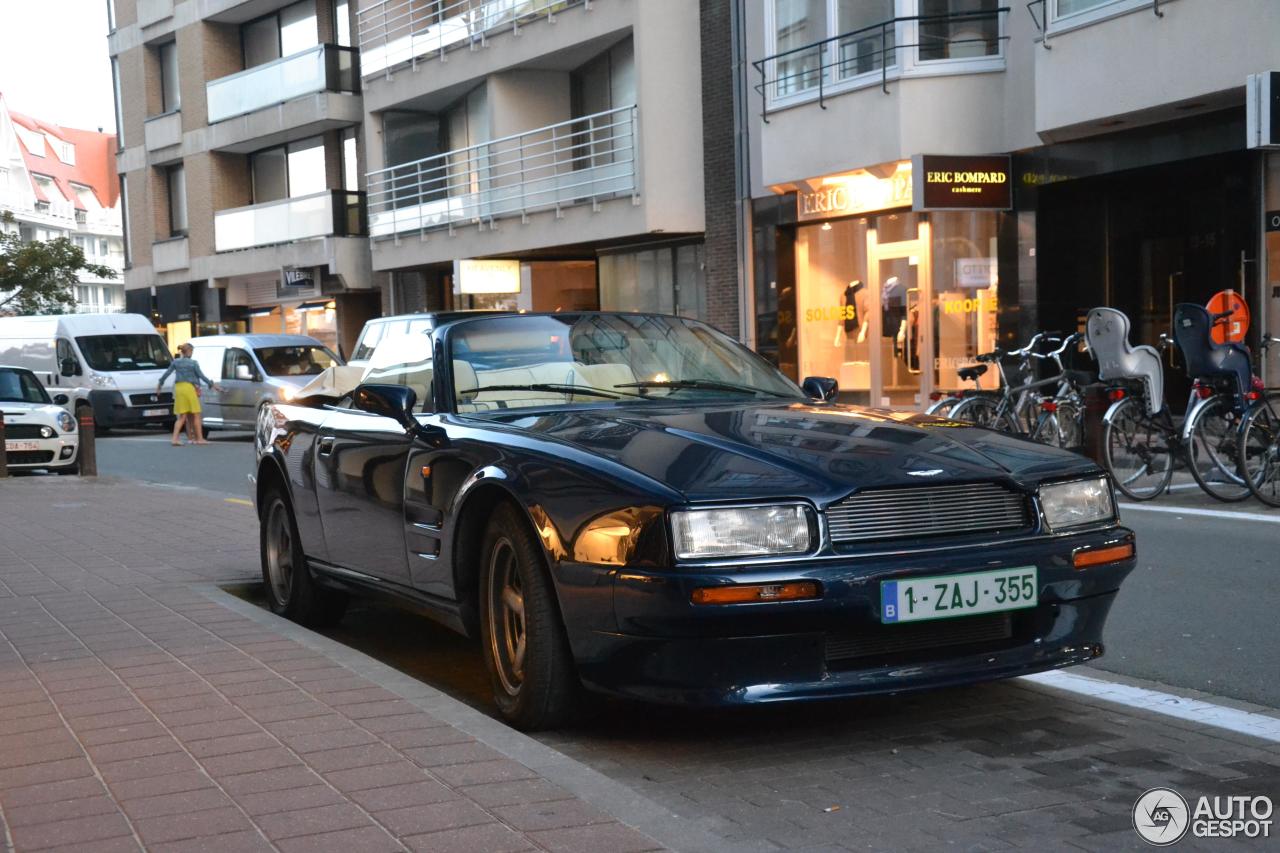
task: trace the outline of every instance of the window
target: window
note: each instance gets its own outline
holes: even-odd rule
[[[894,26],[882,26],[895,17],[893,0],[838,0],[836,11],[836,33],[844,37],[834,47],[837,62],[836,73],[839,80],[879,70],[883,67],[896,65],[895,48],[896,34]]]
[[[123,149],[125,145],[124,126],[122,114],[122,104],[120,75],[118,59],[112,56],[111,62],[114,96],[114,112],[117,149]]]
[[[775,60],[775,97],[781,97],[817,87],[822,63],[822,52],[817,49],[802,49],[827,38],[828,11],[826,0],[774,0],[774,54],[783,54]]]
[[[353,46],[351,35],[350,7],[349,0],[335,0],[334,7],[335,40],[338,45],[345,46]]]
[[[113,334],[76,337],[76,341],[89,366],[96,371],[153,370],[159,368],[167,368],[172,360],[164,341],[158,334]]]
[[[636,103],[634,45],[630,37],[573,71],[571,78],[571,106],[574,117],[592,116]],[[580,122],[574,126],[575,144],[582,146],[574,152],[574,169],[584,169],[630,158],[632,145],[629,125],[616,115],[609,115]]]
[[[598,260],[601,309],[613,311],[636,311],[675,314],[695,318],[704,317],[706,312],[703,245],[699,243],[638,251],[604,254]]]
[[[447,195],[458,195],[480,191],[488,171],[486,159],[478,152],[460,151],[489,140],[490,136],[487,102],[487,88],[482,84],[457,101],[445,114],[446,128],[449,150],[462,152],[449,158]]]
[[[105,257],[109,255],[109,244],[108,240],[104,238],[100,238],[98,241],[98,253],[100,257]]]
[[[167,194],[169,213],[170,237],[186,236],[188,228],[187,209],[187,197],[185,183],[185,171],[183,166],[179,164],[168,168],[166,172]]]
[[[122,240],[124,256],[124,265],[126,269],[131,268],[130,235],[127,177],[122,173],[119,177],[120,189],[120,203],[122,227]]]
[[[358,191],[358,181],[359,169],[357,136],[354,128],[349,128],[343,131],[342,146],[343,188],[350,191]]]
[[[109,33],[116,30],[115,0],[106,0],[108,23],[108,29]]]
[[[322,192],[327,189],[327,177],[325,165],[325,151],[322,137],[314,137],[263,150],[250,155],[253,198],[254,203],[258,204]]]
[[[1000,54],[998,5],[997,0],[920,0],[920,14],[939,20],[923,20],[918,24],[919,61],[995,56]]]
[[[411,388],[415,393],[418,411],[424,413],[433,411],[433,344],[431,334],[420,333],[386,336],[371,354],[362,382],[399,385]]]
[[[261,18],[249,22],[240,27],[245,68],[252,68],[299,52],[319,44],[319,36],[315,0],[302,0]]]
[[[332,353],[321,346],[299,346],[256,348],[255,352],[266,373],[271,376],[315,376],[338,363]]]
[[[238,348],[231,348],[226,351],[223,363],[222,378],[226,380],[234,380],[253,381],[258,375],[258,371],[252,359],[246,351]]]
[[[157,50],[159,60],[162,101],[162,113],[168,113],[180,109],[181,102],[178,71],[178,58],[176,41],[172,41],[161,45]]]
[[[30,371],[3,367],[0,371],[0,401],[30,403],[44,405],[48,405],[50,401],[42,385]]]
[[[1121,0],[1050,0],[1053,4],[1053,19],[1056,20],[1094,10],[1104,6],[1116,4]],[[1143,5],[1150,5],[1148,2]]]

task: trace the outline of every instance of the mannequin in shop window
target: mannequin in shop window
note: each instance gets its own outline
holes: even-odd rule
[[[893,340],[893,353],[895,358],[903,358],[907,328],[906,315],[906,294],[904,286],[898,276],[890,276],[882,284],[882,336]]]
[[[849,282],[841,297],[841,305],[843,309],[843,321],[837,328],[835,345],[840,346],[843,341],[852,339],[860,343],[865,341],[869,319],[869,294],[863,282],[855,279]]]

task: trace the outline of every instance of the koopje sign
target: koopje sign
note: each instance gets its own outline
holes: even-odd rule
[[[913,209],[921,211],[936,210],[1004,210],[1012,207],[1011,158],[1007,155],[959,156],[934,155],[917,155],[913,160]]]

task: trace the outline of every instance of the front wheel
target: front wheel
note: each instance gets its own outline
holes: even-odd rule
[[[1239,467],[1245,475],[1253,495],[1265,504],[1274,507],[1280,507],[1280,415],[1275,408],[1280,405],[1280,394],[1274,394],[1250,411],[1242,424],[1239,445]]]
[[[1105,426],[1104,437],[1104,463],[1119,490],[1126,496],[1135,501],[1145,501],[1155,498],[1168,487],[1173,471],[1173,456],[1169,444],[1169,435],[1145,412],[1145,403],[1136,398],[1128,398],[1113,411]]]
[[[496,704],[506,719],[520,729],[532,730],[558,727],[571,719],[578,709],[580,684],[543,555],[525,520],[510,505],[502,505],[492,514],[483,541],[480,585],[481,633],[484,657]]]
[[[292,509],[279,488],[272,488],[265,496],[260,525],[260,542],[262,573],[269,606],[273,612],[309,627],[320,628],[335,624],[344,613],[348,600],[347,595],[318,586],[307,567]]]
[[[1204,491],[1216,499],[1226,502],[1242,501],[1250,495],[1250,488],[1239,462],[1240,421],[1227,398],[1220,395],[1209,400],[1192,415],[1194,419],[1189,428],[1189,463],[1194,478]]]

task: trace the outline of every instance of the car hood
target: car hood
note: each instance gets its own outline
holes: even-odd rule
[[[39,421],[54,425],[59,414],[65,412],[62,407],[50,404],[39,404],[6,400],[0,402],[0,409],[6,418],[12,418],[27,421]]]
[[[1099,472],[1094,462],[1072,453],[957,422],[915,413],[829,404],[778,402],[714,406],[643,408],[636,406],[568,410],[499,418],[512,426],[610,459],[675,489],[691,501],[810,497],[826,503],[865,488],[1002,480],[1027,489],[1046,479]]]

